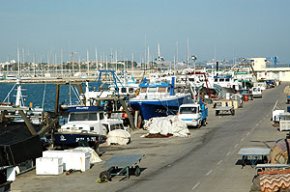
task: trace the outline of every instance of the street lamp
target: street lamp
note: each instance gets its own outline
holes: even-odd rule
[[[192,55],[191,58],[193,62],[194,66],[194,74],[195,72],[195,62],[197,59],[198,58],[194,55]]]

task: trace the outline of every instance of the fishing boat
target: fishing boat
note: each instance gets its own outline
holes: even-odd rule
[[[135,96],[135,92],[138,88],[139,90],[139,85],[134,78],[124,75],[120,77],[116,74],[114,70],[99,70],[98,73],[98,77],[96,81],[97,82],[86,82],[85,89],[84,97],[86,98],[86,102],[85,105],[87,106],[96,105],[96,100],[102,98],[102,99],[116,96],[127,97],[131,97]]]
[[[153,117],[159,117],[171,115],[175,115],[177,112],[180,105],[186,103],[193,103],[191,93],[175,92],[175,77],[172,76],[171,83],[166,82],[162,82],[150,83],[145,77],[139,86],[140,90],[139,94],[136,97],[129,99],[128,105],[136,111],[139,111],[142,119],[144,120],[148,120]]]
[[[106,139],[106,136],[108,132],[114,129],[124,129],[123,121],[118,119],[109,119],[106,114],[103,107],[97,106],[77,106],[73,107],[69,107],[66,112],[68,113],[67,120],[63,124],[53,135],[54,145],[59,146],[63,148],[73,147],[83,145],[88,145],[95,148],[97,147],[97,144],[104,143]]]
[[[24,103],[24,99],[22,93],[21,84],[19,80],[12,88],[7,95],[3,102],[0,103],[0,168],[13,166],[11,167],[19,166],[19,173],[29,170],[35,166],[35,159],[41,156],[44,148],[44,144],[41,139],[44,133],[50,128],[50,124],[42,121],[43,108],[35,108],[27,107]],[[10,96],[13,94],[16,87],[16,99],[10,103]],[[55,122],[51,119],[47,120],[52,123]],[[0,176],[1,179],[1,173]]]

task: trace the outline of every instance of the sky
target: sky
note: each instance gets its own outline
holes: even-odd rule
[[[167,60],[177,59],[179,61],[185,60],[190,55],[195,55],[199,61],[214,59],[218,60],[245,57],[270,57],[277,56],[279,63],[290,64],[290,1],[286,0],[142,0],[15,0],[0,0],[0,62],[17,59],[17,49],[23,60],[45,61],[53,58],[59,60],[61,53],[65,59],[69,59],[74,51],[74,56],[83,59],[89,58],[94,59],[97,55],[98,59],[111,58],[126,59],[140,61],[144,60],[146,52],[149,52],[149,58],[157,57],[157,46],[160,45],[161,55]]]

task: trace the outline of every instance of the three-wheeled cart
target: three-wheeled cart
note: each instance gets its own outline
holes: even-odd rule
[[[141,174],[141,170],[139,166],[138,165],[144,155],[138,154],[132,154],[130,155],[126,155],[114,156],[105,163],[106,170],[100,173],[99,177],[101,182],[107,181],[111,181],[113,175],[114,176],[124,176],[127,178],[129,178],[131,174],[135,174],[133,175],[138,176]]]
[[[216,116],[220,115],[221,114],[226,114],[235,115],[235,111],[233,106],[222,106],[215,108],[215,112]]]

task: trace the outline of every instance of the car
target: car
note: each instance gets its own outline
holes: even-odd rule
[[[261,87],[253,87],[252,89],[252,93],[254,98],[262,98],[262,91]]]
[[[273,88],[277,85],[276,84],[275,80],[267,80],[265,81],[267,85],[267,88]]]

